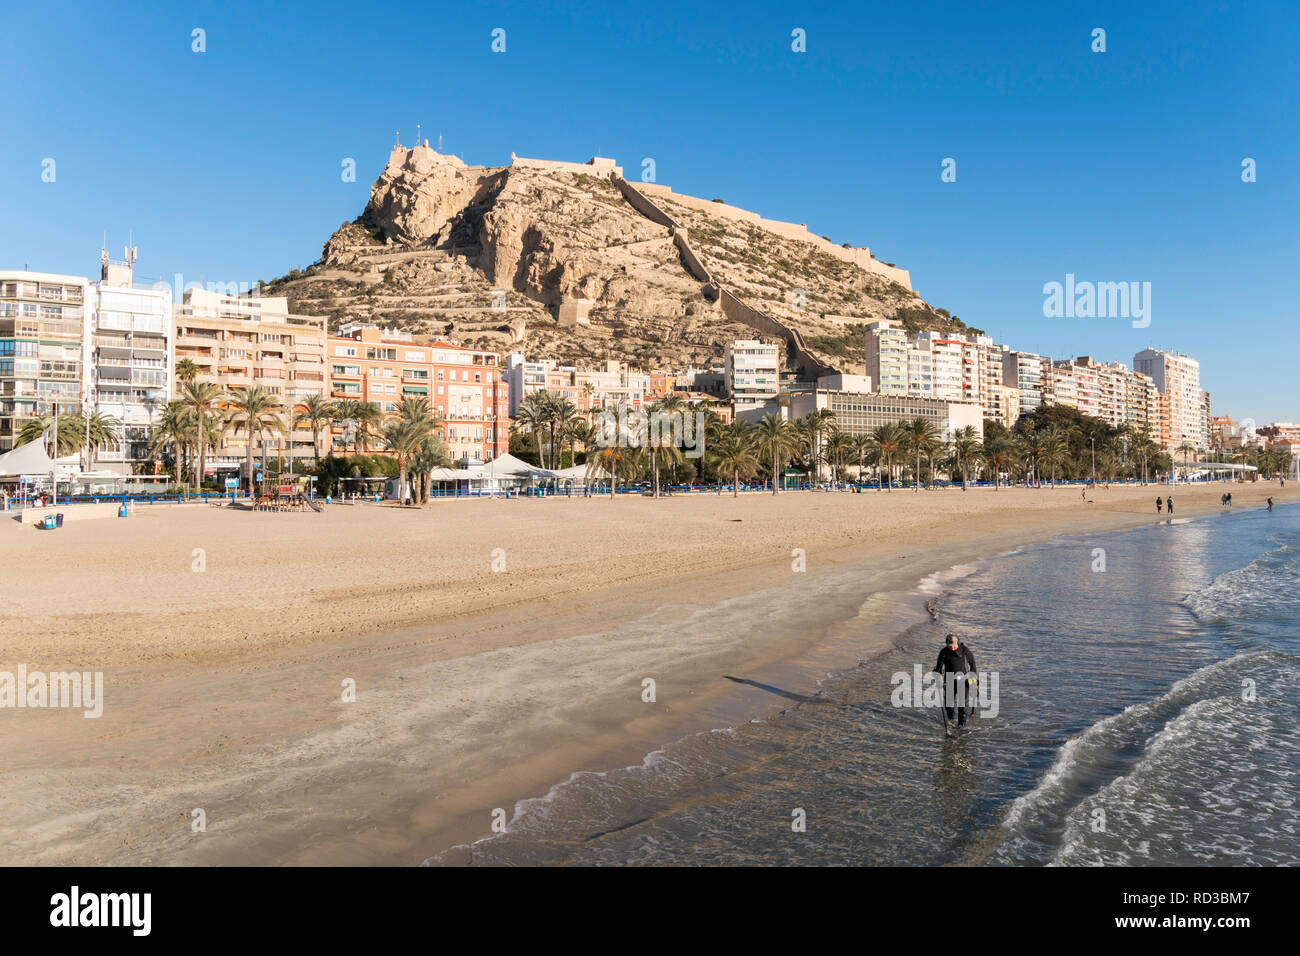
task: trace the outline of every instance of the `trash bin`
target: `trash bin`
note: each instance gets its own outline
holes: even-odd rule
[[[119,517],[127,517],[129,512],[128,510],[128,506],[126,503],[122,503],[119,507],[118,514]]]
[[[61,512],[56,515],[56,528],[62,528],[63,524],[64,516]]]
[[[48,514],[43,517],[43,528],[47,530],[54,529],[56,526],[56,520],[54,515],[48,515]]]

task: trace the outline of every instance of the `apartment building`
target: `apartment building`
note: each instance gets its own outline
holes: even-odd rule
[[[84,328],[90,285],[86,277],[19,271],[0,271],[0,454],[11,450],[24,424],[34,418],[52,414],[78,414],[83,410]]]
[[[992,384],[987,387],[983,409],[984,417],[995,421],[1009,429],[1015,426],[1020,416],[1022,393],[1019,388],[1000,384]]]
[[[328,339],[329,396],[334,400],[349,399],[376,403],[385,416],[395,416],[403,398],[425,398],[441,420],[438,429],[452,458],[467,461],[488,462],[508,452],[509,408],[508,377],[497,353],[460,346],[457,342],[433,340],[418,344],[410,333],[350,322]]]
[[[260,385],[279,398],[286,410],[284,417],[287,427],[293,417],[288,410],[297,409],[308,396],[325,393],[325,319],[291,314],[284,297],[233,296],[196,288],[184,291],[182,302],[175,310],[175,362],[192,361],[197,368],[196,381],[215,383],[226,393],[238,393]],[[297,470],[315,457],[311,429],[305,422],[292,427],[288,439],[269,435],[257,437],[253,456],[288,461]],[[208,477],[228,477],[238,474],[246,461],[249,437],[246,431],[231,429],[207,465]]]
[[[1098,378],[1097,372],[1093,368],[1077,364],[1073,361],[1066,359],[1055,363],[1063,376],[1068,376],[1072,379],[1073,391],[1073,405],[1080,413],[1095,417],[1101,417]]]
[[[1208,445],[1208,413],[1205,393],[1200,389],[1199,362],[1188,356],[1179,353],[1147,348],[1134,356],[1134,370],[1151,378],[1160,394],[1160,428],[1157,433],[1153,428],[1153,436],[1165,452],[1172,453],[1186,443],[1202,449]]]
[[[150,471],[153,461],[149,448],[154,421],[173,393],[174,352],[172,292],[167,287],[138,286],[132,282],[136,250],[128,247],[122,260],[111,260],[106,250],[101,250],[101,279],[89,289],[83,343],[83,364],[92,411],[121,421],[121,440],[117,447],[96,449],[95,470],[127,475]]]
[[[1003,346],[1001,351],[1002,379],[1007,386],[1018,388],[1020,395],[1020,406],[1022,413],[1032,412],[1043,405],[1046,369],[1050,367],[1052,361],[1037,354],[1019,351]]]
[[[899,325],[888,320],[880,320],[868,324],[866,335],[866,374],[876,385],[876,389],[880,394],[897,395],[909,395],[909,384],[912,374],[909,368],[909,354],[914,351],[910,348],[905,330]]]
[[[509,389],[509,401],[512,417],[517,413],[519,406],[528,394],[546,391],[568,398],[581,413],[591,412],[604,406],[622,403],[634,409],[662,397],[671,389],[672,377],[665,373],[645,373],[614,360],[606,361],[601,369],[582,369],[558,364],[552,360],[527,361],[521,353],[513,353],[507,357],[506,373]]]
[[[767,403],[777,398],[780,390],[780,347],[758,340],[734,340],[726,351],[725,369],[727,389],[731,396],[736,418],[761,416]]]

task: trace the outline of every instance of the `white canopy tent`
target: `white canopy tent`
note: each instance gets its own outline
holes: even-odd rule
[[[0,477],[49,476],[55,464],[48,454],[43,439],[18,446],[10,451],[0,455]]]

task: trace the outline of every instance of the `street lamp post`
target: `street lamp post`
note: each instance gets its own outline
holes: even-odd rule
[[[1096,472],[1095,449],[1095,435],[1089,440],[1091,441],[1092,467],[1092,479],[1095,485],[1096,483]]]

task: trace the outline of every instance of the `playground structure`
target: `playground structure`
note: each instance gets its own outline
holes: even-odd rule
[[[260,489],[254,504],[254,510],[283,512],[290,511],[320,511],[319,507],[311,500],[308,488],[308,477],[301,476],[289,481],[284,480],[284,476],[264,480],[260,485]]]

